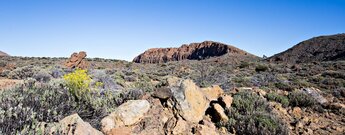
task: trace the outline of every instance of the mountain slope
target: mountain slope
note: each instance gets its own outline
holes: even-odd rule
[[[308,40],[304,41],[285,51],[268,58],[269,61],[274,62],[300,63],[302,63],[320,61],[345,60],[345,34],[335,34],[337,35],[321,36],[312,38]]]
[[[3,56],[9,56],[7,53],[0,51],[0,57]]]
[[[255,56],[242,50],[232,46],[217,42],[209,41],[205,41],[201,43],[192,43],[188,45],[185,44],[178,48],[153,48],[146,51],[135,58],[134,58],[133,62],[140,63],[163,63],[171,61],[192,60],[200,60],[207,59],[211,57],[215,57],[222,56],[226,54],[229,54],[245,56],[251,56],[255,57]]]

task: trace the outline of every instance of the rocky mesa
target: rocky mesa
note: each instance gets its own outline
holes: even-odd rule
[[[285,51],[268,58],[269,61],[274,62],[298,63],[303,63],[321,61],[343,60],[345,59],[345,34],[338,34],[334,35],[324,36],[315,37],[305,41],[299,43],[293,47]]]
[[[197,43],[185,44],[178,48],[153,48],[146,51],[135,58],[134,58],[133,62],[140,63],[165,63],[171,61],[192,60],[199,60],[208,59],[206,58],[221,56],[227,54],[244,55],[248,55],[255,56],[251,54],[235,47],[221,43],[212,41],[203,41],[205,42]]]

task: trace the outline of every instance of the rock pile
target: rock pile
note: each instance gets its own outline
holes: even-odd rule
[[[82,51],[78,53],[73,53],[70,58],[66,61],[65,66],[69,68],[76,68],[85,69],[89,67],[89,64],[86,59],[85,59],[87,55],[86,52]]]

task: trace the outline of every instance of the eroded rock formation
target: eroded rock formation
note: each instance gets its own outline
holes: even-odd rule
[[[86,59],[85,59],[87,55],[86,52],[82,51],[78,53],[73,53],[70,58],[66,61],[65,66],[69,68],[76,68],[85,69],[89,67],[89,64]]]
[[[188,45],[185,44],[178,48],[153,48],[148,50],[136,57],[133,61],[133,62],[140,63],[163,63],[171,61],[178,61],[187,59],[190,60],[199,60],[206,59],[212,57],[221,56],[229,53],[241,55],[250,55],[250,54],[246,52],[235,47],[224,44],[217,42],[209,41],[205,41],[201,43],[192,43]]]

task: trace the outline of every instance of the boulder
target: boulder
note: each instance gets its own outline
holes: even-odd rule
[[[201,91],[199,87],[191,80],[184,80],[179,87],[173,86],[170,88],[172,92],[173,96],[172,95],[172,100],[169,101],[173,106],[176,112],[182,116],[186,121],[194,123],[198,123],[199,121],[203,119],[205,112],[209,105],[209,102]]]
[[[129,126],[134,124],[140,121],[140,120],[144,115],[150,109],[150,105],[148,101],[146,100],[131,100],[121,105],[113,112],[108,116],[102,119],[101,122],[102,127],[102,131],[106,133],[107,132],[114,128]]]
[[[209,127],[204,125],[198,125],[196,129],[196,131],[195,135],[219,135],[219,133],[217,133],[215,129]]]
[[[181,119],[178,119],[176,123],[176,125],[173,130],[174,131],[172,131],[174,135],[186,134],[191,133],[190,130],[191,130],[189,124],[185,121]]]
[[[85,58],[86,58],[87,55],[86,52],[82,51],[78,53],[73,53],[70,58],[66,61],[65,66],[69,68],[76,68],[85,69],[89,67],[89,63],[87,62]]]
[[[230,108],[233,101],[233,98],[229,95],[222,95],[220,99],[220,103],[223,104],[228,110]]]
[[[152,96],[160,99],[166,100],[172,96],[172,94],[169,88],[158,88],[160,89],[156,89],[156,90],[153,94]]]
[[[89,123],[85,122],[80,118],[78,114],[73,114],[61,120],[59,123],[43,124],[41,125],[50,125],[44,128],[42,126],[41,129],[43,129],[45,135],[46,134],[51,134],[49,135],[57,134],[76,135],[103,135],[103,133],[93,128]]]
[[[110,130],[107,134],[108,135],[131,135],[132,133],[131,129],[132,131],[132,129],[128,127],[120,127],[118,128],[114,128]]]
[[[216,115],[215,116],[219,117],[216,119],[219,119],[219,121],[227,122],[229,119],[227,115],[225,114],[224,110],[221,105],[220,105],[216,103],[212,105],[214,106],[213,107],[215,111]]]
[[[302,91],[303,92],[307,94],[308,95],[309,95],[315,99],[318,103],[323,104],[327,103],[328,102],[326,98],[324,98],[320,93],[322,92],[318,89],[314,88],[303,88]]]
[[[202,92],[206,97],[209,101],[214,101],[218,99],[224,92],[218,85],[216,85],[206,88],[202,88],[201,90]]]

